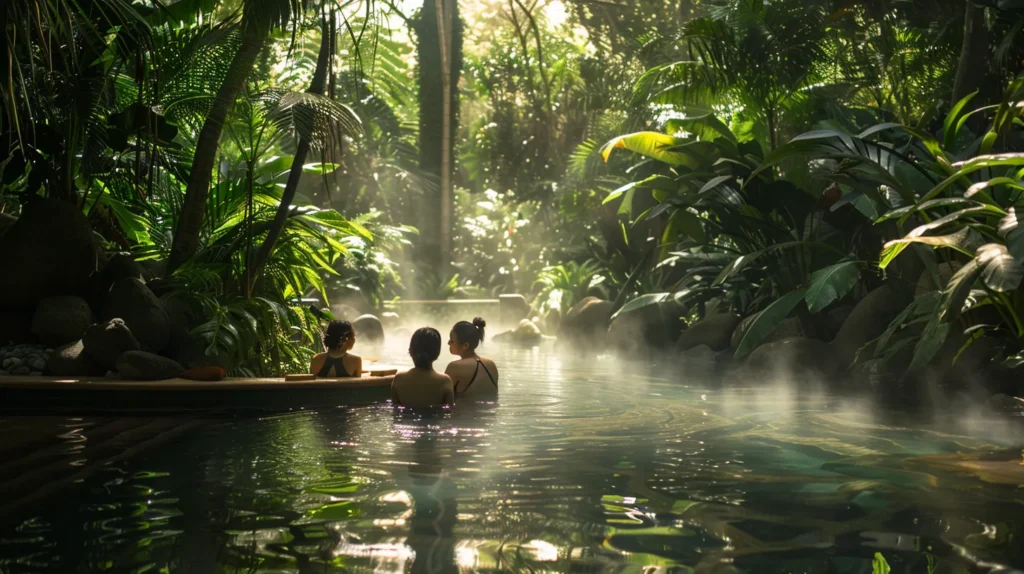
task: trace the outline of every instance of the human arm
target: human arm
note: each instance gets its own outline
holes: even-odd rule
[[[326,357],[324,353],[317,353],[313,358],[311,362],[310,369],[310,374],[317,375],[323,366]]]
[[[391,401],[393,406],[400,406],[401,402],[398,393],[396,384],[397,380],[397,376],[393,381],[391,387]]]
[[[362,368],[362,358],[354,355],[349,355],[347,364],[346,365],[346,370],[350,377],[358,378],[362,376],[363,369]]]

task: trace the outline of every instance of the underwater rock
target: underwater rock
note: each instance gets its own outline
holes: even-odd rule
[[[169,341],[169,320],[160,301],[142,281],[134,278],[122,278],[113,284],[107,296],[103,311],[103,319],[108,320],[119,318],[125,323],[140,345],[142,350],[157,352],[163,351]]]
[[[887,328],[891,322],[910,302],[909,297],[894,287],[886,285],[872,291],[856,305],[838,332],[832,344],[834,351],[834,361],[845,366],[850,364],[858,350],[864,345],[880,336]]]
[[[81,292],[97,269],[98,255],[92,241],[92,229],[76,203],[38,198],[25,205],[21,216],[0,237],[0,268],[5,270],[0,276],[0,305],[12,307],[32,305],[46,297]]]
[[[714,351],[720,351],[729,348],[733,333],[741,321],[739,316],[732,314],[717,314],[699,320],[682,332],[676,342],[676,351],[686,351],[700,345],[705,345]]]
[[[123,379],[148,380],[162,380],[176,378],[182,375],[185,370],[179,363],[171,359],[156,354],[143,351],[129,351],[122,354],[116,361],[117,369]]]
[[[97,363],[107,369],[114,369],[119,356],[125,352],[140,349],[139,343],[122,319],[117,318],[90,326],[83,337],[86,353]]]
[[[371,343],[383,343],[385,336],[383,326],[378,318],[371,314],[366,314],[358,317],[352,324],[354,330],[358,341],[360,340]]]
[[[56,376],[98,376],[104,373],[105,369],[84,352],[84,343],[79,340],[56,348],[47,365],[48,374]]]
[[[745,363],[745,367],[760,372],[783,372],[795,374],[815,374],[830,376],[837,373],[838,367],[828,344],[815,339],[800,337],[794,337],[761,345],[750,354]]]
[[[80,339],[93,321],[91,308],[85,300],[76,296],[55,296],[42,299],[37,306],[32,321],[32,333],[38,337],[43,343],[54,346],[63,345]]]
[[[586,297],[568,311],[562,321],[560,332],[564,340],[580,344],[604,346],[607,330],[612,312],[613,304],[595,297]]]

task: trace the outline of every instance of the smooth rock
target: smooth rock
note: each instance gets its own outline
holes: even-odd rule
[[[612,312],[613,303],[593,297],[586,297],[570,309],[563,318],[560,332],[564,340],[581,345],[592,345],[599,350],[606,344],[606,336]]]
[[[901,290],[887,284],[872,291],[859,302],[855,306],[833,341],[834,360],[844,368],[849,366],[859,349],[882,334],[888,327],[891,322],[911,301]]]
[[[698,321],[682,332],[676,342],[677,351],[686,351],[700,345],[705,345],[714,351],[720,351],[730,347],[733,333],[741,320],[739,316],[731,314],[718,314],[710,316]]]
[[[123,320],[116,318],[105,322],[94,324],[88,328],[83,338],[86,353],[96,362],[107,369],[114,369],[119,356],[128,351],[139,350],[141,346]]]
[[[826,376],[832,376],[838,372],[838,367],[832,356],[829,344],[810,338],[796,337],[761,345],[750,354],[744,365],[755,371],[783,374],[807,374],[811,373]]]
[[[834,340],[837,334],[854,309],[854,305],[841,305],[827,311],[822,318],[818,321],[819,333],[819,338],[823,341],[830,342]]]
[[[503,332],[491,338],[496,342],[503,343],[507,343],[519,346],[532,346],[541,343],[544,339],[542,332],[536,324],[529,320],[523,318],[515,330]]]
[[[182,375],[185,370],[180,364],[173,360],[156,354],[143,351],[129,351],[122,354],[116,361],[117,369],[123,379],[146,380],[162,380],[176,378]]]
[[[49,359],[46,372],[55,376],[97,376],[103,373],[104,369],[89,357],[84,351],[84,344],[80,340],[58,347]]]
[[[380,317],[382,325],[389,328],[396,327],[401,323],[401,319],[398,313],[394,312],[384,312]]]
[[[375,315],[367,314],[357,318],[352,324],[358,342],[360,340],[371,343],[380,343],[384,341],[385,336],[383,327],[379,319]]]
[[[671,339],[668,333],[668,328],[660,306],[655,304],[650,305],[624,313],[620,313],[612,320],[607,332],[607,343],[618,352],[635,355],[642,354],[671,344]]]
[[[32,332],[45,344],[56,346],[63,345],[81,339],[86,330],[92,323],[92,311],[86,300],[76,296],[56,296],[42,299],[38,304],[32,320]]]
[[[804,331],[801,323],[799,319],[795,317],[789,317],[780,322],[778,326],[761,342],[763,344],[793,337],[800,337],[804,336]],[[759,312],[745,318],[738,323],[731,336],[730,341],[730,348],[734,351],[739,348],[741,342],[746,333],[759,315]]]
[[[142,268],[134,259],[130,253],[119,252],[112,255],[100,271],[91,278],[88,291],[91,305],[97,309],[101,309],[113,284],[119,280],[127,278],[132,278],[142,280],[144,275]]]
[[[0,305],[11,307],[31,305],[46,297],[78,292],[86,288],[89,278],[97,270],[98,256],[92,241],[92,231],[85,216],[75,203],[48,199],[35,199],[24,206],[22,214],[0,237]]]
[[[140,345],[141,349],[150,352],[161,352],[166,346],[169,339],[169,323],[168,318],[159,300],[142,281],[132,278],[123,278],[114,283],[107,297],[103,311],[103,320],[122,319]]]

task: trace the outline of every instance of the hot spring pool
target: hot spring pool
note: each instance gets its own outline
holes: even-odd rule
[[[103,572],[131,573],[550,572],[871,572],[873,555],[881,553],[895,572],[960,572],[1024,569],[1024,468],[1020,465],[1024,435],[1015,424],[958,415],[933,416],[923,423],[867,405],[774,386],[729,390],[676,368],[662,373],[622,367],[609,360],[559,355],[551,350],[491,350],[502,369],[501,399],[494,405],[459,405],[452,412],[398,415],[385,405],[358,405],[256,418],[200,415],[172,441],[113,459],[73,489],[56,492],[24,517],[7,517],[0,533],[0,570],[3,574]],[[88,466],[81,449],[108,418],[0,418],[0,433],[32,431],[61,437],[66,447],[37,464]]]

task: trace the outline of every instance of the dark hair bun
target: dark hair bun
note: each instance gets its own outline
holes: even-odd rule
[[[324,346],[328,349],[335,349],[339,348],[343,345],[352,337],[354,330],[351,324],[346,321],[330,321],[323,338]]]
[[[477,317],[475,317],[472,321],[473,325],[478,327],[478,328],[482,329],[486,327],[486,322],[483,318]]]

